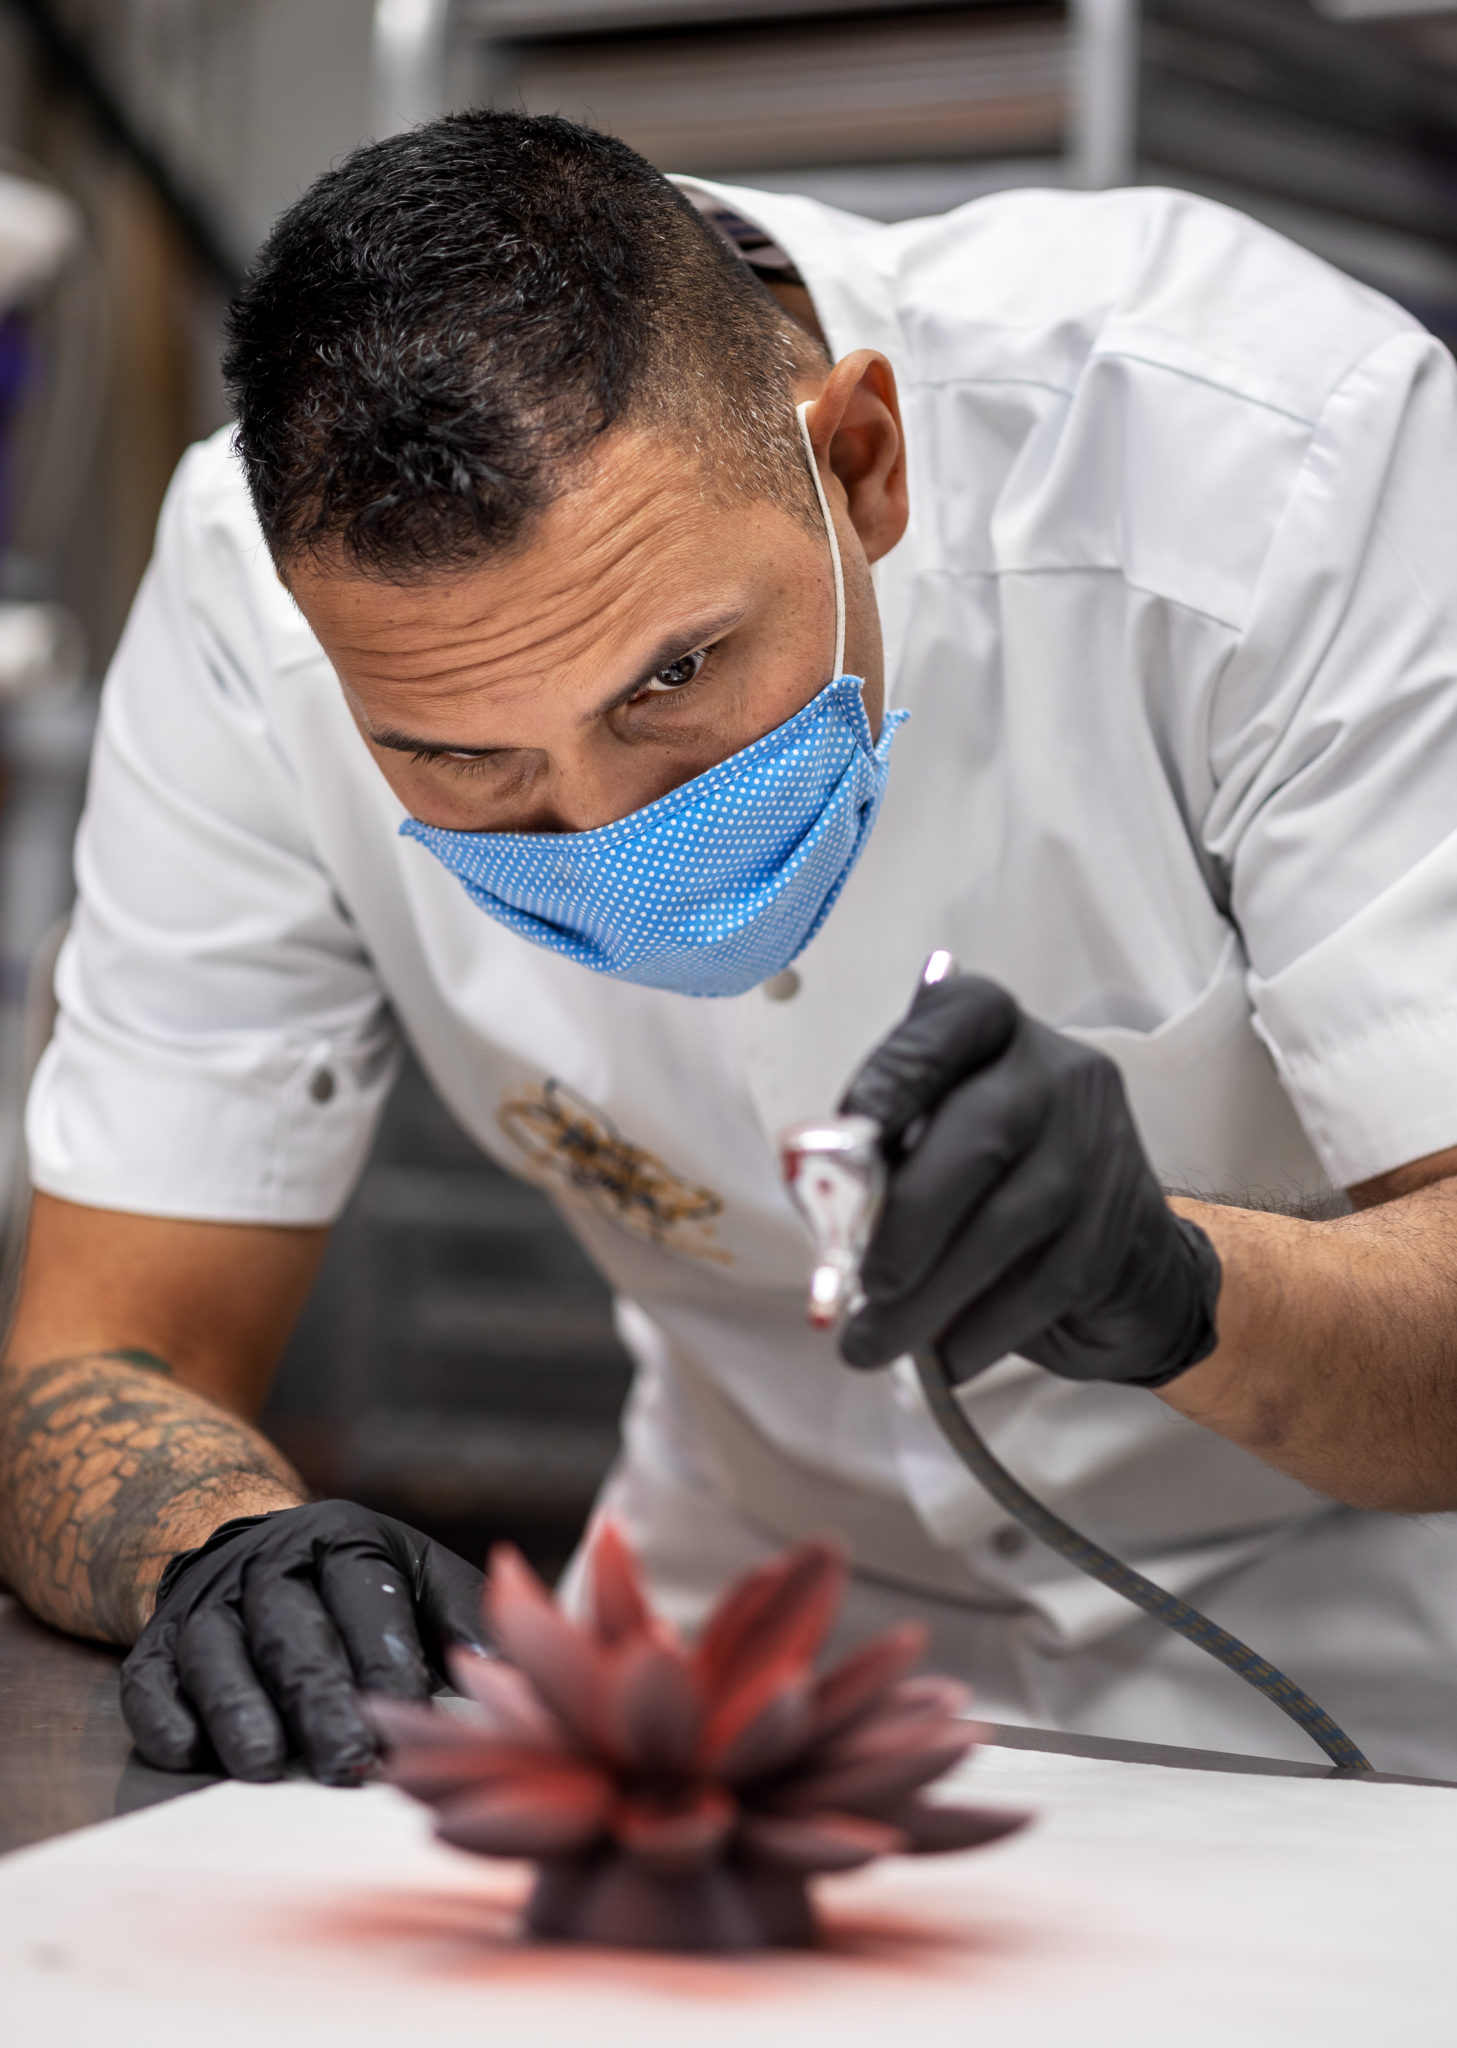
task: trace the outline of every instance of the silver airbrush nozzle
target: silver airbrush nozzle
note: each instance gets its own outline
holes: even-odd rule
[[[810,1282],[808,1318],[814,1328],[831,1329],[853,1313],[863,1299],[859,1280],[860,1266],[879,1208],[884,1182],[879,1125],[870,1117],[851,1115],[809,1120],[784,1130],[779,1140],[782,1170],[790,1193],[814,1236],[818,1257]]]
[[[790,1193],[813,1235],[819,1256],[810,1281],[808,1318],[814,1328],[833,1328],[855,1312],[865,1299],[860,1284],[860,1267],[884,1194],[885,1171],[879,1123],[863,1115],[839,1115],[800,1122],[781,1133],[779,1144],[782,1171]],[[922,972],[922,985],[936,984],[957,970],[951,953],[940,948],[930,955]]]

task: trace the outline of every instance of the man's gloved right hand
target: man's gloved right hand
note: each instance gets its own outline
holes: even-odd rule
[[[1117,1068],[1107,1056],[1025,1015],[1007,991],[979,976],[957,975],[920,989],[907,1016],[870,1056],[840,1106],[878,1122],[890,1161],[885,1200],[861,1270],[867,1301],[841,1333],[841,1355],[858,1368],[876,1368],[905,1353],[934,1344],[955,1381],[966,1381],[1012,1351],[1068,1379],[1161,1387],[1214,1350],[1222,1267],[1205,1231],[1172,1210],[1144,1150]]]
[[[423,1699],[444,1679],[443,1652],[452,1642],[483,1646],[482,1572],[403,1523],[346,1501],[327,1501],[224,1522],[199,1548],[174,1556],[163,1573],[154,1614],[122,1667],[123,1716],[144,1759],[163,1770],[205,1769],[217,1761],[229,1775],[259,1781],[278,1778],[289,1753],[301,1753],[313,1776],[329,1784],[356,1783],[369,1769],[377,1746],[355,1703],[356,1690]]]

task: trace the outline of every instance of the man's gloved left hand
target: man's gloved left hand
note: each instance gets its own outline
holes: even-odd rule
[[[444,1651],[451,1643],[482,1643],[481,1572],[415,1529],[357,1504],[333,1499],[224,1522],[200,1547],[174,1556],[163,1574],[153,1615],[122,1667],[122,1707],[128,1726],[145,1760],[164,1770],[206,1769],[217,1760],[228,1774],[257,1781],[278,1778],[289,1753],[301,1753],[313,1776],[332,1784],[355,1783],[370,1769],[376,1746],[356,1703],[355,1689],[422,1699],[444,1678]]]
[[[955,1380],[966,1381],[1012,1350],[1067,1378],[1160,1387],[1213,1350],[1221,1264],[1205,1232],[1170,1209],[1140,1143],[1115,1065],[1107,1057],[1027,1017],[1006,991],[979,976],[955,976],[920,990],[908,1015],[862,1067],[840,1107],[880,1122],[889,1167],[886,1198],[861,1271],[868,1302],[841,1333],[841,1352],[850,1364],[870,1369],[934,1342]]]

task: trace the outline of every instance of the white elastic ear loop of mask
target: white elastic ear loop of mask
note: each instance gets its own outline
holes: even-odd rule
[[[843,568],[837,534],[816,459],[807,423],[807,414],[812,400],[797,405],[796,414],[811,476],[827,534],[833,575],[835,610],[835,644],[831,680],[837,680],[843,672],[845,651],[846,615]]]

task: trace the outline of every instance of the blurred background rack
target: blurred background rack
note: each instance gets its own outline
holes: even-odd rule
[[[379,0],[376,16],[376,106],[381,122],[420,116],[430,106],[478,101],[561,112],[617,132],[662,166],[786,186],[885,216],[940,210],[1002,184],[1044,181],[1102,185],[1133,175],[1133,90],[1138,15],[1137,0],[959,0],[959,4],[830,4],[821,0],[486,0]]]
[[[68,844],[79,807],[97,686],[146,558],[162,490],[183,447],[225,418],[215,359],[225,297],[281,207],[355,142],[470,103],[556,111],[615,130],[665,168],[797,191],[888,221],[942,210],[1004,186],[1177,184],[1240,205],[1398,299],[1457,343],[1457,0],[582,0],[0,0],[0,1200],[12,1262],[26,1202],[17,1138],[23,1084],[48,995],[46,963],[72,890]],[[269,1422],[318,1488],[370,1500],[478,1554],[491,1534],[517,1535],[549,1566],[564,1556],[611,1454],[628,1375],[605,1290],[541,1193],[507,1177],[462,1137],[408,1061],[278,1382]]]
[[[1225,199],[1266,220],[1410,305],[1447,337],[1457,336],[1457,30],[1448,7],[1343,0],[1093,0],[834,6],[799,0],[455,0],[378,0],[375,42],[375,105],[383,121],[478,99],[566,113],[614,130],[665,167],[800,191],[885,219],[938,211],[1005,184],[1167,182]]]

